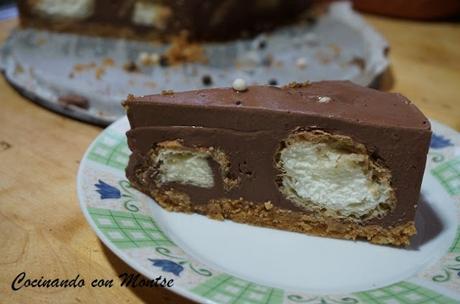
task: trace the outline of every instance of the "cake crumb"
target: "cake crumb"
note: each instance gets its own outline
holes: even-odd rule
[[[58,99],[58,103],[64,106],[64,107],[73,106],[83,109],[88,109],[89,107],[89,102],[87,98],[77,95],[71,94],[67,94],[69,95],[64,95],[59,97]]]
[[[76,72],[82,72],[86,70],[96,68],[96,63],[92,62],[91,63],[85,64],[75,64],[73,67],[73,71]]]
[[[115,61],[111,58],[109,57],[107,57],[103,59],[102,64],[104,66],[113,66],[115,65]]]
[[[296,82],[291,82],[282,88],[287,88],[291,89],[300,88],[308,87],[310,84],[310,82],[308,81],[300,83]]]
[[[139,69],[137,65],[132,61],[130,61],[128,62],[123,65],[123,69],[128,72],[135,72],[139,71]]]
[[[354,65],[358,67],[360,70],[364,70],[366,68],[366,64],[365,60],[361,57],[353,57],[349,62],[350,65]]]
[[[107,67],[115,66],[115,62],[112,58],[108,57],[107,57],[102,60],[102,61],[99,66],[95,63],[94,62],[88,63],[75,64],[72,69],[68,76],[69,78],[73,78],[75,77],[77,73],[81,73],[86,71],[89,70],[95,69],[95,75],[96,79],[100,80],[105,73]]]
[[[336,58],[340,56],[341,50],[341,49],[338,45],[334,44],[330,44],[329,47],[330,48],[332,52],[334,57]]]
[[[101,66],[102,67],[97,67],[95,71],[95,76],[97,80],[98,78],[98,80],[102,78],[102,77],[105,73],[105,68]]]
[[[191,62],[206,63],[207,61],[203,47],[197,43],[191,43],[188,38],[188,32],[183,30],[180,34],[172,39],[170,48],[165,52],[164,57],[169,64],[178,64]]]
[[[264,203],[264,206],[266,210],[271,210],[273,207],[273,203],[272,205],[271,201],[268,201]]]
[[[318,51],[315,55],[316,58],[321,64],[326,65],[331,63],[333,59],[333,55],[322,51]]]
[[[170,95],[174,95],[174,91],[172,90],[162,90],[161,93],[161,95],[167,96]]]

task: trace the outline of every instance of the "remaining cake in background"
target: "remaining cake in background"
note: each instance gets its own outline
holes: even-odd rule
[[[341,81],[327,81],[309,84],[292,84],[286,87],[256,86],[241,90],[226,88],[136,97],[130,96],[124,104],[131,126],[127,134],[129,146],[132,152],[126,172],[128,179],[134,187],[152,197],[163,207],[172,211],[201,213],[210,217],[316,235],[348,239],[364,239],[377,244],[407,245],[416,232],[414,220],[431,134],[429,122],[423,114],[402,95],[382,92]]]
[[[271,29],[276,26],[292,22],[309,6],[311,0],[260,0],[254,1],[232,0],[122,0],[18,0],[21,24],[27,27],[36,27],[49,30],[80,33],[85,34],[145,39],[167,39],[186,29],[191,39],[206,40],[220,40],[238,37],[243,33],[253,33]]]

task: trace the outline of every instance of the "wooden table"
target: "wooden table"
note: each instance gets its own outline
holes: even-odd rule
[[[28,277],[39,278],[72,278],[79,274],[87,280],[95,278],[116,278],[121,272],[134,272],[126,264],[111,253],[98,239],[81,214],[76,195],[76,174],[79,162],[85,150],[101,129],[53,113],[24,99],[1,78],[0,83],[0,282],[0,303],[65,303],[69,302],[132,303],[149,300],[156,303],[189,303],[170,292],[158,289],[146,288],[131,289],[116,287],[109,289],[84,288],[80,289],[52,289],[24,288],[18,291],[12,291],[11,282],[21,271],[26,271]],[[422,23],[373,17],[365,17],[389,40],[391,47],[391,67],[383,77],[383,89],[400,92],[409,97],[428,116],[460,131],[460,24],[446,23]],[[0,23],[0,40],[4,39],[16,24],[15,20]]]

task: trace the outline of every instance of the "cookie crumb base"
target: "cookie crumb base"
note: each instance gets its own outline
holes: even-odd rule
[[[189,213],[196,213],[204,215],[212,219],[221,220],[230,220],[235,222],[295,232],[324,237],[352,240],[366,240],[371,243],[383,245],[404,246],[409,245],[411,236],[417,233],[413,220],[397,226],[383,227],[379,225],[364,225],[351,222],[345,223],[332,219],[318,218],[313,214],[289,210],[280,208],[271,204],[271,208],[266,208],[266,204],[262,203],[255,203],[241,199],[237,200],[227,199],[210,200],[207,204],[192,204],[188,195],[172,190],[154,190],[150,195],[166,210],[171,211]]]

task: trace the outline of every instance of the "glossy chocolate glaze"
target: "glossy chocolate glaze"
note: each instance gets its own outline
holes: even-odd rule
[[[280,128],[281,124],[272,117],[280,115],[288,115],[292,119],[302,119],[307,116],[312,116],[368,125],[391,127],[412,128],[423,130],[430,130],[430,125],[425,116],[406,98],[400,94],[383,92],[355,85],[347,81],[324,81],[297,88],[280,88],[272,86],[255,86],[244,92],[238,92],[230,88],[201,90],[165,95],[154,95],[138,97],[125,103],[129,108],[128,115],[132,128],[163,125],[192,125],[210,127],[225,128],[248,131],[266,129],[270,130]],[[330,97],[331,101],[324,103],[318,102],[318,97]],[[151,117],[159,111],[163,112],[155,120]],[[177,115],[177,111],[183,111],[188,115]],[[288,125],[300,126],[295,122]]]
[[[319,129],[335,134],[346,135],[365,145],[373,158],[382,162],[392,172],[392,183],[397,199],[396,208],[382,219],[371,219],[367,224],[382,224],[386,226],[394,226],[414,219],[431,133],[429,123],[425,116],[405,98],[398,94],[386,93],[358,86],[349,82],[327,81],[296,88],[251,87],[245,92],[237,92],[231,89],[214,89],[164,95],[156,95],[130,98],[125,104],[132,129],[127,133],[129,146],[133,152],[127,171],[128,178],[133,181],[136,177],[134,172],[146,163],[146,154],[159,141],[182,139],[185,146],[217,147],[227,154],[231,163],[230,174],[241,179],[241,186],[225,192],[220,181],[212,190],[195,187],[174,185],[175,188],[190,194],[193,203],[202,204],[213,198],[243,198],[250,201],[259,202],[271,201],[275,206],[292,210],[300,209],[282,196],[276,183],[279,172],[275,167],[275,158],[283,140],[297,128]],[[318,103],[318,97],[329,96],[330,102]]]

